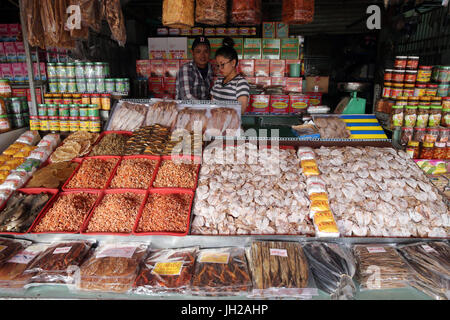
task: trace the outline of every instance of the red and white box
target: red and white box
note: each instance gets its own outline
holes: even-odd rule
[[[257,77],[256,80],[256,84],[263,87],[267,87],[272,85],[271,81],[271,77]]]
[[[164,72],[165,66],[164,60],[150,60],[150,76],[153,77],[162,77],[164,76]]]
[[[2,42],[0,42],[0,63],[2,63],[6,62],[6,56],[4,48],[4,43]]]
[[[162,77],[150,77],[148,81],[149,87],[149,91],[155,94],[160,94],[164,93],[164,82]]]
[[[321,105],[322,101],[322,93],[312,92],[308,92],[307,95],[309,100],[308,105],[309,106],[316,106]]]
[[[274,86],[282,86],[284,89],[286,85],[286,78],[284,77],[271,77],[271,85]]]
[[[2,78],[13,79],[13,73],[12,69],[11,64],[7,63],[4,63],[0,65],[1,69]]]
[[[271,95],[270,102],[270,113],[283,114],[287,114],[290,112],[289,107],[289,95]]]
[[[239,61],[238,67],[238,71],[245,77],[254,77],[255,75],[255,64],[253,59],[243,59]]]
[[[15,63],[11,63],[11,65],[13,76],[14,81],[18,81],[21,82],[25,81],[25,74],[23,74],[22,69],[22,63],[17,63],[17,62]]]
[[[291,113],[302,113],[306,112],[307,108],[309,105],[309,96],[305,94],[296,94],[294,95],[289,95],[290,99],[289,104]]]
[[[290,66],[288,65],[293,64],[301,64],[301,60],[293,59],[288,59],[286,60],[285,61],[285,76],[288,77],[290,73]]]
[[[14,42],[5,42],[4,45],[4,49],[6,57],[6,61],[9,62],[17,62],[16,48]]]
[[[138,77],[142,77],[149,78],[151,74],[150,60],[137,60],[136,63],[136,72]]]
[[[176,92],[176,78],[172,77],[168,77],[164,78],[164,93],[171,94],[175,94]]]
[[[251,95],[250,98],[250,112],[257,113],[269,113],[270,111],[270,95]]]
[[[24,46],[23,42],[15,42],[15,48],[17,60],[17,62],[25,62],[26,60],[26,58]]]
[[[251,84],[256,85],[257,83],[257,78],[255,77],[245,77],[245,78],[249,84]]]
[[[167,77],[176,77],[179,70],[180,64],[180,60],[172,59],[168,59],[170,60],[164,60],[164,76]]]
[[[270,75],[270,60],[268,59],[256,59],[255,62],[255,66],[254,68],[256,77],[269,77]]]
[[[42,104],[41,88],[35,88],[36,100],[36,101],[38,104]],[[30,89],[26,89],[27,91],[27,101],[30,102],[31,102],[31,93]]]
[[[285,60],[270,60],[270,76],[273,77],[284,77],[285,75]]]
[[[164,59],[168,58],[168,38],[148,38],[149,58],[150,59]]]
[[[302,93],[302,78],[295,78],[290,77],[286,78],[286,90],[287,92],[291,92]]]

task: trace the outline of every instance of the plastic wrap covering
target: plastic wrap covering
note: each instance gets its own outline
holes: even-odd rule
[[[201,128],[203,133],[206,129],[207,121],[206,110],[195,109],[191,108],[186,108],[181,111],[178,114],[177,120],[175,126],[176,129],[184,129],[188,131],[195,131],[195,128]]]
[[[68,240],[66,241],[57,241],[51,244],[45,251],[41,253],[25,271],[25,273],[34,273],[28,286],[55,284],[74,284],[75,279],[74,275],[88,253],[95,241],[74,240],[72,241]]]
[[[356,277],[360,285],[360,290],[372,290],[385,289],[402,288],[408,286],[408,279],[410,272],[407,265],[398,253],[393,245],[370,244],[364,245],[355,245],[353,249],[354,255],[357,262],[357,268]]]
[[[248,25],[254,25],[261,24],[262,20],[262,0],[232,0],[231,19],[231,24]]]
[[[42,0],[40,3],[41,18],[43,26],[46,47],[73,48],[75,47],[75,43],[70,36],[70,32],[65,29],[66,22],[68,17],[66,11],[68,3],[66,0]]]
[[[29,241],[22,240],[18,240],[6,238],[0,238],[0,265],[7,261],[22,250],[31,244],[31,242]]]
[[[131,103],[132,102],[121,101],[116,107],[109,124],[108,130],[118,131],[116,130],[133,131],[141,127],[145,120],[147,112],[148,112],[149,106],[145,104]]]
[[[331,298],[341,300],[353,299],[356,292],[356,288],[352,279],[355,273],[356,268],[353,256],[350,249],[344,246],[333,243],[307,243],[303,248],[306,255],[316,283],[318,288],[331,295]]]
[[[287,24],[305,24],[313,22],[314,12],[314,0],[283,0],[282,13],[282,21]]]
[[[412,286],[437,300],[448,300],[450,297],[450,246],[444,242],[424,242],[401,246],[399,251],[410,267],[413,271],[409,282]]]
[[[131,289],[136,277],[139,265],[146,256],[148,247],[148,243],[135,242],[121,243],[103,242],[89,256],[89,257],[82,265],[79,272],[76,276],[76,285],[77,289],[85,290],[119,292],[126,292]]]
[[[178,113],[177,104],[173,101],[159,101],[152,105],[148,110],[145,122],[145,126],[148,126],[156,124],[167,127],[172,128],[174,125],[177,118]]]
[[[236,134],[240,128],[240,121],[238,113],[235,109],[229,108],[222,108],[218,107],[220,108],[211,109],[211,116],[208,121],[206,129],[206,133],[211,136],[219,136],[228,135],[232,136]]]
[[[194,272],[195,257],[199,247],[192,247],[190,248],[153,250],[144,263],[136,280],[134,291],[139,294],[156,294],[171,293],[184,294],[188,292],[190,288],[191,279]]]
[[[106,2],[105,9],[106,19],[108,23],[111,30],[112,36],[113,39],[118,42],[119,45],[123,47],[125,45],[127,37],[126,32],[125,24],[122,10],[120,0],[105,0]]]
[[[206,249],[200,250],[197,256],[191,290],[193,295],[223,296],[244,295],[250,290],[252,284],[245,254],[245,248],[236,247],[234,248],[228,248]]]
[[[175,28],[188,28],[194,26],[194,0],[163,0],[162,18],[162,22],[164,26]]]
[[[308,263],[303,251],[301,244],[293,242],[253,241],[249,254],[253,283],[253,296],[258,297],[291,297],[307,299],[311,298],[311,290],[314,286],[314,280],[310,278]]]
[[[40,47],[41,49],[45,49],[45,45],[44,32],[41,17],[40,6],[41,0],[23,0],[22,5],[27,31],[29,44],[33,47]]]
[[[227,12],[227,0],[196,0],[196,17],[195,19],[197,23],[201,23],[209,25],[217,25],[226,24]]]

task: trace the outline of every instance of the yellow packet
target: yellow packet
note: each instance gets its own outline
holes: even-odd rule
[[[312,202],[311,200],[310,210],[315,212],[330,211],[330,209],[329,202],[325,200],[313,200]]]
[[[8,156],[12,156],[19,151],[21,150],[18,148],[14,148],[8,147],[3,153],[3,154]]]
[[[314,215],[314,223],[317,225],[323,222],[332,222],[334,223],[335,221],[332,213],[328,210],[329,211],[315,212]]]
[[[14,165],[5,163],[0,167],[0,171],[8,171],[8,172],[16,168]]]
[[[21,150],[15,154],[14,153],[13,158],[25,158],[29,156],[31,152],[32,151],[23,150],[23,149]]]
[[[312,159],[307,159],[309,160],[301,160],[301,164],[302,168],[304,167],[308,167],[313,166],[317,167],[317,163],[316,160]]]
[[[315,160],[311,159],[309,160],[303,160],[301,161],[301,165],[303,172],[306,176],[316,175],[320,175],[320,172],[317,166],[317,164]]]
[[[1,179],[5,180],[8,175],[9,175],[10,171],[2,170],[0,172],[0,179]]]
[[[324,192],[320,193],[312,193],[310,196],[310,200],[313,201],[329,201],[327,193],[323,193]]]
[[[11,156],[2,154],[1,156],[0,154],[0,162],[3,163],[6,161],[11,159]]]
[[[316,224],[319,231],[319,232],[332,233],[339,233],[338,227],[334,221],[325,221]]]
[[[26,146],[26,144],[18,142],[16,142],[12,144],[8,147],[11,148],[19,149],[19,150]]]
[[[26,151],[30,153],[32,151],[38,147],[35,146],[26,145],[22,147],[21,150],[22,151]]]

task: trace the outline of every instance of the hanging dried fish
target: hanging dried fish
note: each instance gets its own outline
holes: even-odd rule
[[[113,39],[118,42],[119,46],[124,47],[127,39],[125,24],[122,10],[120,0],[106,0],[105,11],[107,21],[111,30],[112,36]]]
[[[41,18],[41,14],[40,7],[41,7],[40,0],[22,0],[22,8],[24,16],[26,23],[26,28],[28,36],[28,41],[31,47],[40,47],[41,49],[45,49],[45,37],[43,27],[43,22]]]

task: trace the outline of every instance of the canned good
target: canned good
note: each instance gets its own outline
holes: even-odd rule
[[[439,126],[441,122],[442,112],[442,106],[431,106],[430,110],[429,117],[428,127],[437,127]]]
[[[68,92],[68,80],[64,79],[60,79],[58,83],[58,91],[62,93],[67,92]]]
[[[428,84],[426,90],[426,95],[429,96],[436,96],[438,88],[438,85],[434,84]]]
[[[15,128],[20,128],[24,127],[26,123],[25,122],[24,118],[22,114],[13,114],[12,116],[13,124]]]
[[[392,89],[390,86],[385,86],[383,87],[382,96],[383,98],[387,98],[387,99],[391,97]]]
[[[90,128],[90,122],[87,117],[83,118],[80,117],[79,126],[79,130],[82,131],[88,132]]]
[[[416,81],[417,75],[417,71],[415,70],[406,70],[405,75],[404,81],[407,83],[412,83],[413,85]]]
[[[44,103],[47,104],[53,104],[53,94],[44,94]]]
[[[416,70],[418,68],[419,58],[418,56],[408,56],[407,59],[406,69],[411,70]]]
[[[441,83],[446,83],[450,82],[450,66],[442,66],[439,68],[439,72],[438,76],[437,81]]]
[[[394,70],[392,69],[386,69],[384,73],[384,81],[392,81],[393,73]]]
[[[95,71],[95,78],[105,78],[104,65],[105,64],[101,62],[97,62],[94,67]]]
[[[30,126],[30,130],[33,131],[39,131],[40,129],[40,122],[38,116],[30,116],[30,120],[29,122]]]
[[[106,122],[107,120],[108,122],[109,116],[109,111],[107,110],[100,110],[100,116],[101,120]]]
[[[79,117],[79,106],[76,104],[71,104],[69,107],[69,116],[72,117]]]
[[[51,79],[55,79],[57,78],[56,65],[55,63],[48,63],[47,66],[47,70],[48,78]]]
[[[410,97],[414,96],[414,91],[415,89],[414,84],[412,84],[406,83],[405,85],[404,83],[403,96]]]
[[[101,124],[100,117],[90,117],[89,126],[89,131],[92,132],[100,132],[101,130]]]
[[[76,62],[75,65],[75,74],[77,79],[84,79],[85,77],[84,66],[86,65],[82,62]]]
[[[47,116],[39,116],[40,127],[40,131],[46,132],[50,131],[49,121]]]
[[[431,79],[432,69],[434,67],[430,66],[420,66],[418,72],[416,81],[419,82],[423,83],[427,83],[430,82]]]
[[[395,69],[405,69],[407,64],[407,56],[396,56],[394,66]]]
[[[69,117],[70,115],[69,109],[70,111],[69,105],[60,105],[59,108],[59,116],[62,117]]]
[[[59,120],[59,126],[60,132],[68,132],[70,131],[69,118],[70,117],[60,117]]]
[[[87,105],[80,105],[79,108],[79,115],[80,119],[82,117],[88,117],[88,113],[90,111],[88,111],[89,109]]]
[[[79,121],[77,117],[70,117],[69,120],[69,130],[70,132],[74,132],[79,131],[80,127],[80,125]]]
[[[74,93],[78,92],[77,91],[77,83],[75,79],[71,79],[67,80],[67,92]]]
[[[85,92],[87,91],[87,87],[86,80],[84,79],[77,79],[77,83],[76,81],[77,87],[77,92]]]
[[[86,62],[84,68],[84,74],[86,79],[94,79],[95,77],[95,70],[94,63]]]
[[[66,65],[63,63],[56,63],[56,74],[58,79],[65,79],[67,78]]]
[[[76,78],[75,67],[75,63],[67,63],[66,66],[66,77],[70,79],[74,79]]]
[[[62,95],[63,99],[63,103],[61,104],[65,104],[69,105],[73,103],[72,96],[71,94],[64,94]]]
[[[59,87],[58,82],[54,81],[50,81],[52,82],[49,82],[49,92],[54,93],[58,93],[59,91]]]
[[[82,99],[82,95],[80,94],[73,94],[73,104],[83,104]]]
[[[99,78],[95,79],[96,86],[96,90],[95,91],[99,93],[101,93],[105,92],[105,82],[103,78]]]
[[[450,97],[443,97],[442,99],[442,103],[443,109],[450,109]]]
[[[91,104],[91,97],[90,99],[91,95],[89,94],[83,94],[82,97],[82,103],[80,104]]]
[[[99,110],[100,110],[98,106],[96,105],[90,105],[88,111],[88,117],[99,117]]]
[[[395,105],[398,106],[404,106],[408,105],[408,97],[406,96],[397,96],[396,98]]]
[[[446,97],[448,96],[449,88],[450,85],[448,84],[439,84],[438,87],[437,91],[437,95],[440,97]]]
[[[48,117],[57,117],[58,115],[58,106],[55,104],[51,104],[53,105],[47,105],[47,113]]]
[[[59,121],[58,117],[49,117],[49,123],[50,131],[55,133],[60,131],[60,128]]]
[[[113,93],[115,90],[115,79],[105,79],[105,88],[106,92],[111,93]]]
[[[414,94],[414,96],[419,97],[425,96],[426,94],[426,85],[424,84],[416,84]]]
[[[126,88],[125,79],[121,78],[117,78],[119,79],[115,79],[115,92],[120,93],[121,93],[125,92]]]
[[[110,110],[111,108],[111,95],[109,94],[102,94],[101,97],[101,109],[104,110]]]
[[[95,92],[96,90],[96,83],[95,79],[91,79],[89,78],[87,79],[86,80],[86,91],[89,92]]]
[[[22,110],[22,106],[21,99],[17,97],[13,97],[12,99],[11,97],[11,106],[10,104],[11,109],[11,113],[16,114],[21,114]]]
[[[47,116],[47,105],[45,104],[38,104],[38,115],[41,116]]]
[[[61,95],[59,95],[55,94],[53,100],[53,104],[58,105],[63,104],[63,99]]]
[[[442,97],[431,97],[431,101],[430,105],[433,106],[441,106],[442,104]]]
[[[99,106],[100,108],[101,104],[101,95],[97,94],[94,94],[90,95],[90,104]]]
[[[429,106],[431,105],[431,97],[429,96],[422,96],[421,98],[420,96],[419,103],[420,105],[424,105]]]
[[[419,97],[414,96],[410,96],[409,98],[408,96],[408,103],[406,104],[413,106],[418,106],[419,104]]]
[[[397,98],[395,97],[403,95],[403,86],[405,86],[401,83],[395,83],[391,91],[391,98]]]

